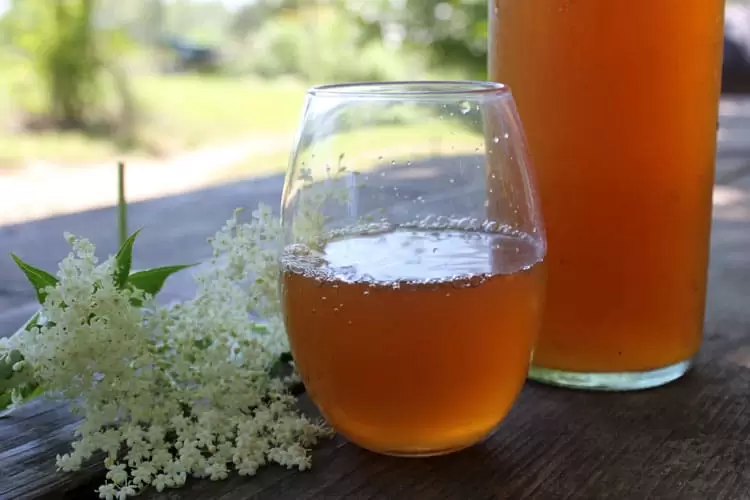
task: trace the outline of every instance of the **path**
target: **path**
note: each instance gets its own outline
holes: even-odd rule
[[[17,172],[0,175],[0,226],[14,224],[59,215],[110,206],[116,204],[117,169],[114,161],[110,163],[78,168],[65,168],[49,163],[35,163]],[[127,166],[127,199],[133,202],[182,193],[215,185],[225,177],[222,173],[253,157],[288,149],[291,143],[291,137],[275,135],[264,137],[256,136],[227,144],[208,147],[196,151],[180,154],[166,161],[144,160],[129,162]],[[248,175],[263,173],[262,167],[256,171],[248,171]]]

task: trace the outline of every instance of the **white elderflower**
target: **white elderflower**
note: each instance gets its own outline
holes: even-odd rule
[[[92,243],[67,235],[73,250],[60,264],[56,284],[47,288],[39,322],[0,345],[3,352],[19,351],[24,357],[12,366],[27,372],[50,393],[67,399],[83,416],[70,452],[56,458],[59,469],[75,471],[97,451],[104,452],[107,482],[98,489],[101,498],[119,500],[135,495],[148,485],[160,490],[183,485],[189,476],[218,480],[235,471],[250,476],[268,462],[304,469],[310,466],[309,449],[329,430],[299,414],[287,389],[296,377],[273,378],[269,371],[281,353],[288,351],[277,284],[282,237],[281,224],[268,207],[260,206],[248,223],[240,224],[236,215],[211,239],[214,252],[213,266],[196,276],[197,292],[192,299],[170,307],[157,306],[149,295],[118,282],[119,263],[114,257],[99,263]],[[252,317],[264,317],[263,324]]]

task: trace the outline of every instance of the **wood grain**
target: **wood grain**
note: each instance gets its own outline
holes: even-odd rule
[[[38,498],[51,492],[62,491],[85,484],[103,471],[99,461],[88,463],[78,474],[60,474],[55,471],[55,456],[68,452],[78,418],[70,414],[65,404],[51,402],[44,399],[38,399],[22,406],[11,415],[0,420],[0,499],[27,499]]]

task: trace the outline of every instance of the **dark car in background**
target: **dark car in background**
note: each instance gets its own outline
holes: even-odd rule
[[[220,70],[221,64],[221,55],[218,49],[214,47],[194,43],[178,37],[167,37],[161,41],[160,46],[163,53],[166,53],[165,64],[163,69],[168,72],[187,72],[214,73]]]

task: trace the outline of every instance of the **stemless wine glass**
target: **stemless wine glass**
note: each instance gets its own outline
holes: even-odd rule
[[[285,321],[293,356],[312,400],[335,430],[362,447],[385,454],[412,456],[440,455],[472,445],[488,434],[506,415],[524,384],[540,320],[544,283],[545,236],[522,131],[510,90],[501,84],[482,82],[394,82],[333,85],[312,88],[308,93],[284,188],[281,216],[287,242],[283,252],[281,286]]]

